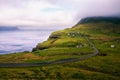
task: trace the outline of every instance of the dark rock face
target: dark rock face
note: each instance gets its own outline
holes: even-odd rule
[[[48,48],[50,47],[42,46],[38,46],[40,47],[36,47],[32,49],[32,52],[34,52],[38,50],[43,50]]]
[[[32,52],[37,51],[37,50],[38,49],[34,48],[33,47]]]
[[[48,38],[53,39],[57,39],[62,35],[52,35]]]
[[[99,53],[98,56],[107,56],[107,54],[105,53]]]
[[[16,27],[12,27],[0,26],[0,31],[11,31],[20,30]]]
[[[120,18],[118,17],[86,17],[88,18],[84,18],[80,20],[81,21],[77,23],[80,24],[92,23],[96,23],[103,22],[108,22],[116,24],[120,24]]]

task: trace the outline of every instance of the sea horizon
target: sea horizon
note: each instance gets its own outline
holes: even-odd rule
[[[29,29],[24,29],[24,30],[8,31],[0,31],[0,35],[1,33],[0,38],[0,55],[3,54],[7,54],[19,52],[30,51],[39,43],[40,43],[48,39],[49,35],[55,30],[51,29],[52,30],[44,29],[33,29],[35,30]]]

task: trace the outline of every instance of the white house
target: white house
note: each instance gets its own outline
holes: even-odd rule
[[[116,46],[114,45],[109,46],[112,48],[113,48]]]

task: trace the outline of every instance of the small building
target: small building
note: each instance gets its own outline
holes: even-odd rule
[[[83,47],[83,45],[79,44],[81,45],[77,45],[76,47],[79,48]]]
[[[72,32],[73,33],[69,33],[68,36],[70,35],[71,37],[75,37],[76,35],[76,33]]]
[[[115,48],[115,45],[110,45],[111,48]]]
[[[73,34],[72,33],[72,37],[75,37],[77,35]]]

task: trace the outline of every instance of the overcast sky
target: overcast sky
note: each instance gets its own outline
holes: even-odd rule
[[[35,26],[43,28],[51,28],[66,27],[70,27],[78,22],[81,18],[91,16],[120,16],[120,0],[0,0],[0,25],[11,25],[16,26],[14,25],[21,26],[33,26],[31,27],[35,28]]]

